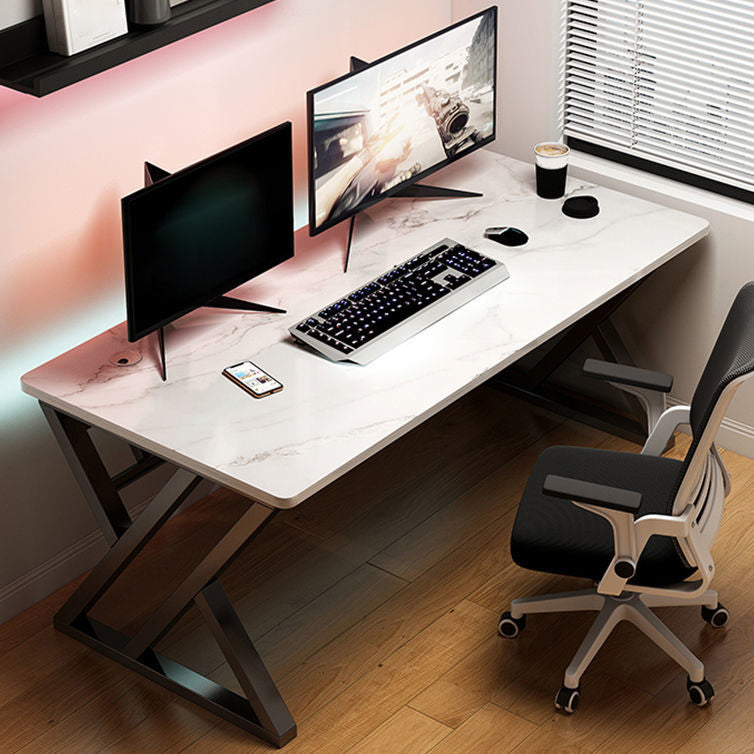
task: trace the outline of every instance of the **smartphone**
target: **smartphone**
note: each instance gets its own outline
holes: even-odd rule
[[[227,367],[223,370],[222,374],[257,399],[282,391],[284,385],[248,360],[235,365]]]

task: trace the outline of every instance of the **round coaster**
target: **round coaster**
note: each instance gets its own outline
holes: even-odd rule
[[[569,217],[584,219],[596,216],[600,212],[598,200],[592,196],[587,195],[583,196],[571,197],[565,201],[562,208],[562,212]]]

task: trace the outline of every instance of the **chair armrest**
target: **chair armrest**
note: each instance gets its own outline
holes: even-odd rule
[[[555,475],[547,475],[543,485],[543,492],[548,495],[568,499],[574,504],[607,520],[613,529],[614,553],[612,560],[599,582],[598,592],[608,594],[619,595],[629,579],[634,576],[639,554],[637,547],[634,515],[638,512],[642,498],[640,493],[623,489]]]
[[[651,370],[643,369],[590,358],[586,360],[583,366],[583,374],[615,383],[659,391],[665,393],[671,390],[673,383],[672,375]]]
[[[677,428],[682,425],[690,423],[690,407],[686,405],[676,405],[665,410],[651,429],[649,436],[642,449],[641,453],[646,455],[661,456]]]
[[[580,502],[599,507],[634,514],[639,511],[642,495],[637,492],[562,476],[549,474],[545,479],[543,487],[543,492],[548,495]]]
[[[705,591],[714,573],[714,564],[708,548],[695,524],[694,507],[690,505],[679,515],[648,514],[635,519],[641,502],[640,493],[556,475],[547,475],[543,485],[543,492],[548,495],[568,499],[578,506],[605,519],[610,523],[613,533],[614,555],[597,586],[597,593],[618,596],[626,590],[644,593],[665,594],[669,591],[663,587],[633,586],[629,582],[635,574],[639,558],[651,536],[658,535],[675,538],[686,543],[693,557],[693,562],[700,576],[700,581],[686,583],[683,590],[689,599]]]

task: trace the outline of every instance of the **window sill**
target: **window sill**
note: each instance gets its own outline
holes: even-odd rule
[[[630,186],[649,191],[653,191],[671,198],[687,202],[711,210],[724,213],[745,220],[754,222],[754,205],[665,178],[582,152],[572,151],[570,155],[569,164],[577,174],[587,173],[591,176],[595,176],[598,182],[600,177],[629,184],[621,189],[630,191]]]

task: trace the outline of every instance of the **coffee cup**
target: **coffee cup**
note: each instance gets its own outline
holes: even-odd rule
[[[567,145],[555,142],[542,142],[534,146],[536,166],[536,190],[539,197],[550,199],[556,199],[564,196],[568,161],[570,149]]]

